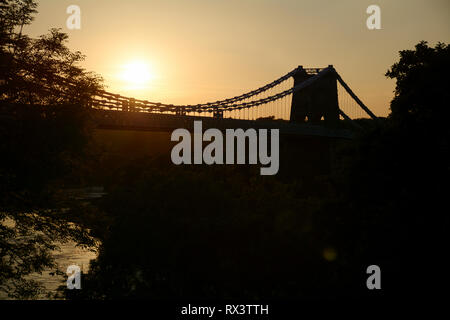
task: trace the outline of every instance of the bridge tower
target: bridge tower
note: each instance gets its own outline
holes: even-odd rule
[[[327,123],[336,123],[339,119],[339,109],[337,89],[337,79],[334,71],[324,75],[309,86],[301,90],[294,92],[292,96],[292,100],[290,117],[290,121],[295,122],[317,122],[323,119]],[[294,75],[294,86],[295,86],[315,75],[318,70],[312,69],[305,69],[301,66],[296,70],[298,70]],[[329,64],[328,68],[333,68],[333,66]]]

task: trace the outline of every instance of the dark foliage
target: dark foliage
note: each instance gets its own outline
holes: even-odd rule
[[[88,223],[87,214],[90,208],[82,208],[64,193],[64,188],[74,183],[81,184],[86,161],[89,136],[89,124],[84,109],[87,99],[95,90],[100,88],[100,77],[87,73],[77,65],[84,57],[78,52],[71,53],[66,46],[67,35],[55,30],[35,40],[23,34],[23,28],[33,20],[37,5],[34,0],[0,0],[0,198],[0,291],[6,292],[11,298],[32,298],[41,291],[39,284],[29,278],[30,274],[55,266],[51,251],[56,248],[56,243],[71,240],[83,245],[94,245],[95,241],[82,225]],[[67,80],[71,81],[75,86],[68,84]]]

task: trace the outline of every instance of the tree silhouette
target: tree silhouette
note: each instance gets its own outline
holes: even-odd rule
[[[43,35],[35,40],[23,34],[23,27],[33,22],[33,15],[36,11],[37,3],[32,0],[2,0],[2,9],[0,19],[2,25],[0,43],[2,72],[4,80],[0,93],[0,99],[9,102],[47,105],[66,102],[74,104],[87,105],[91,96],[102,87],[102,78],[94,73],[85,71],[79,64],[86,57],[78,51],[71,52],[66,45],[68,36],[59,29],[51,29],[47,35]]]
[[[426,126],[432,125],[442,124],[442,119],[446,122],[449,114],[448,102],[450,98],[450,93],[448,89],[448,76],[450,72],[450,46],[443,43],[439,43],[433,48],[428,46],[426,41],[422,41],[415,46],[415,50],[406,50],[400,51],[400,60],[396,63],[387,71],[386,76],[396,80],[395,96],[391,103],[391,112],[390,117],[394,120],[400,123],[413,123]]]
[[[94,241],[82,226],[68,222],[87,222],[83,216],[87,209],[78,210],[78,204],[65,196],[61,189],[67,184],[67,176],[77,176],[82,162],[86,156],[86,148],[89,138],[89,132],[86,124],[87,114],[85,106],[91,94],[101,86],[100,77],[86,72],[78,64],[84,57],[78,52],[72,52],[65,46],[68,36],[53,28],[49,34],[34,40],[23,33],[24,26],[30,24],[36,11],[36,2],[31,0],[0,0],[0,153],[0,291],[6,292],[11,298],[31,298],[41,291],[39,284],[27,277],[31,274],[55,266],[50,251],[55,248],[55,242],[73,240],[80,244],[93,245]]]
[[[448,97],[448,81],[450,54],[449,45],[440,43],[431,49],[423,40],[415,46],[415,50],[404,50],[400,52],[400,59],[386,73],[387,77],[396,79],[395,95],[391,103],[391,112],[387,119],[379,123],[356,140],[347,157],[348,164],[344,169],[345,173],[338,188],[343,191],[342,218],[344,227],[340,230],[336,230],[336,234],[347,233],[347,237],[359,243],[360,256],[354,255],[352,259],[370,263],[376,261],[389,272],[390,293],[407,295],[421,292],[437,293],[436,288],[444,271],[439,261],[445,249],[447,227],[449,220],[448,215],[444,213],[446,193],[449,176],[449,154]],[[347,248],[351,248],[352,244],[346,243]],[[339,240],[346,239],[340,235]]]

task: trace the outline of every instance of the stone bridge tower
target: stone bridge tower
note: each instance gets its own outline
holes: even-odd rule
[[[293,93],[290,117],[290,121],[297,122],[318,122],[323,119],[327,123],[336,123],[339,119],[339,109],[337,89],[337,82],[335,72],[330,72],[319,79],[312,84],[301,90]],[[305,69],[300,65],[297,72],[293,77],[295,86],[315,75],[314,69]],[[328,68],[333,68],[331,64]]]

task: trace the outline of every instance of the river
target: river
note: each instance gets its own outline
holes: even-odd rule
[[[38,295],[35,299],[65,299],[57,289],[61,286],[66,286],[67,277],[66,272],[69,265],[78,265],[84,274],[89,271],[89,262],[97,257],[97,252],[84,248],[79,247],[73,242],[68,242],[66,243],[55,243],[60,249],[52,251],[52,255],[58,267],[57,269],[61,274],[55,273],[53,269],[49,269],[45,270],[41,273],[33,273],[25,278],[34,280],[42,286],[44,292]],[[75,195],[78,200],[83,201],[91,199],[99,198],[106,194],[103,190],[103,187],[87,187],[89,188],[67,190],[68,193]],[[7,293],[0,290],[0,300],[9,299]],[[12,222],[4,221],[6,225],[10,224]]]

